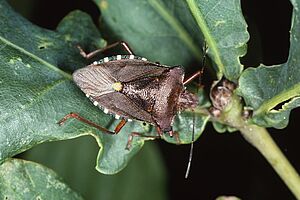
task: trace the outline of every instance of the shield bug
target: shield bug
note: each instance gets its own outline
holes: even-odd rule
[[[101,52],[120,44],[126,49],[129,55],[119,55],[110,57],[106,57],[100,61],[96,61],[86,67],[76,70],[73,74],[73,79],[76,84],[95,105],[102,109],[104,113],[111,114],[117,119],[122,119],[113,131],[111,131],[88,120],[75,113],[70,113],[57,123],[61,126],[68,118],[75,118],[96,128],[108,134],[117,134],[128,121],[137,120],[149,123],[156,127],[159,137],[164,133],[174,136],[174,132],[172,128],[174,118],[179,111],[196,107],[198,103],[198,99],[196,95],[186,90],[184,86],[202,74],[200,70],[188,78],[184,79],[184,71],[182,67],[178,66],[171,67],[148,61],[147,59],[133,55],[132,51],[125,42],[119,42],[87,54],[80,48],[80,52],[84,57],[89,58],[100,52]],[[132,133],[129,138],[127,148],[129,148],[133,136],[137,135],[142,136],[138,133]]]

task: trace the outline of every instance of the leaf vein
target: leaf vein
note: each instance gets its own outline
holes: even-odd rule
[[[215,40],[214,39],[205,21],[205,19],[202,14],[198,8],[197,3],[194,1],[196,0],[186,0],[190,10],[196,21],[202,33],[203,33],[209,48],[210,48],[212,52],[212,56],[213,54],[215,58],[215,61],[220,70],[220,72],[218,75],[218,76],[220,79],[225,70],[224,64],[223,64],[219,50]]]

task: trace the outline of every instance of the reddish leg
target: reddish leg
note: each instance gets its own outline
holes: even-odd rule
[[[87,54],[80,46],[77,46],[77,47],[80,51],[80,53],[83,57],[88,59],[91,58],[97,54],[103,52],[119,45],[120,45],[131,55],[133,55],[133,51],[132,51],[127,43],[123,41],[120,41],[109,45],[103,48],[99,49],[98,49]]]
[[[128,141],[126,147],[127,150],[130,150],[132,142],[134,137],[143,137],[157,139],[162,137],[163,133],[161,130],[158,126],[156,126],[157,132],[158,135],[155,136],[151,135],[153,136],[148,135],[140,134],[142,133],[132,132],[129,136]],[[170,137],[173,137],[174,136],[179,145],[180,143],[179,135],[178,133],[173,131],[169,131],[168,133]]]
[[[127,150],[130,150],[133,139],[133,138],[137,136],[140,137],[155,138],[153,139],[160,138],[161,138],[163,133],[159,127],[157,126],[156,125],[157,133],[159,135],[155,136],[145,135],[140,133],[134,132],[132,132],[129,136],[128,141],[126,147]]]
[[[198,71],[191,76],[186,79],[183,81],[183,85],[185,85],[189,83],[195,79],[196,78],[202,76],[203,70],[199,70],[201,71]]]
[[[64,124],[67,119],[73,118],[78,120],[91,126],[96,128],[101,131],[108,134],[118,134],[119,132],[126,123],[127,122],[123,119],[121,120],[114,130],[114,132],[110,131],[107,129],[101,126],[97,125],[97,124],[82,117],[77,113],[69,113],[69,114],[65,116],[58,122],[57,122],[60,126]],[[135,132],[134,132],[129,135],[128,140],[126,147],[127,150],[130,150],[133,139],[135,136],[151,138],[157,139],[155,138],[161,138],[161,136],[160,135],[156,136],[143,135],[143,134]]]
[[[172,130],[168,132],[169,136],[172,137],[174,136],[178,144],[180,144],[180,140],[178,132]],[[159,127],[157,125],[156,127],[157,131],[160,137],[162,137],[163,133]]]
[[[162,137],[159,135],[155,136],[145,135],[140,133],[134,132],[133,132],[129,135],[126,147],[126,150],[130,150],[132,143],[134,137],[143,137],[157,139]]]
[[[114,133],[117,133],[115,134],[119,133],[119,132],[124,126],[127,122],[125,121],[127,120],[122,119],[115,128],[114,131]]]
[[[101,126],[80,116],[79,114],[75,113],[70,113],[65,116],[58,122],[57,122],[60,126],[64,124],[67,119],[73,118],[78,120],[91,126],[96,128],[101,131],[108,134],[118,134],[119,132],[126,123],[126,122],[123,118],[116,127],[113,132]]]

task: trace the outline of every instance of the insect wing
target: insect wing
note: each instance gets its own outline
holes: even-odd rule
[[[94,99],[101,105],[107,109],[109,110],[107,111],[116,115],[114,116],[121,116],[128,119],[134,119],[142,121],[145,121],[153,124],[154,122],[152,118],[151,114],[146,111],[141,107],[128,98],[127,96],[123,94],[118,92],[114,92],[97,97]]]
[[[88,97],[95,97],[114,92],[116,91],[112,88],[112,86],[114,82],[115,84],[116,80],[112,75],[111,77],[111,73],[107,67],[102,67],[92,66],[92,65],[78,70],[73,73],[73,79],[74,81],[86,95]]]

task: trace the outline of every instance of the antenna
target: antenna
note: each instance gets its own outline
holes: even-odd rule
[[[188,178],[191,166],[193,154],[193,150],[195,137],[195,111],[193,114],[193,118],[192,135],[192,141],[190,146],[190,150],[188,163],[185,175],[186,180]],[[202,69],[201,67],[200,73],[198,77],[198,83],[200,84],[202,80],[202,75],[204,71],[205,63],[206,59],[206,55],[208,48],[206,41],[204,40],[203,52],[202,65]],[[199,89],[200,85],[197,85],[197,94],[199,93]]]
[[[193,127],[192,138],[192,142],[190,146],[190,150],[188,163],[185,175],[186,180],[187,179],[189,174],[192,160],[193,154],[194,139],[195,135],[195,112],[193,115]]]

